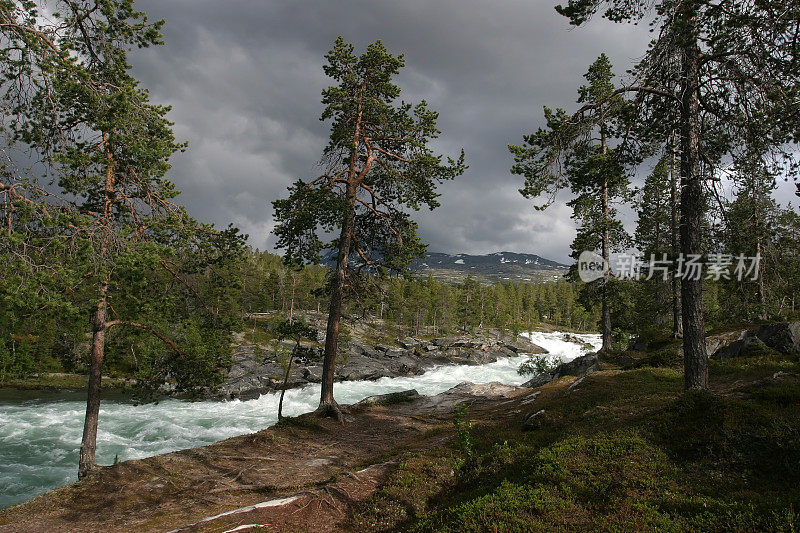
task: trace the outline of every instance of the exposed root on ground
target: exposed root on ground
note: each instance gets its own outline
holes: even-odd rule
[[[315,414],[320,417],[328,417],[336,419],[339,423],[344,423],[344,417],[342,412],[337,402],[334,400],[329,403],[325,402],[321,402],[319,407],[316,409]]]

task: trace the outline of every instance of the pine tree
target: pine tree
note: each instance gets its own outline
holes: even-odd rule
[[[611,350],[610,274],[610,253],[624,247],[628,240],[613,204],[627,200],[629,183],[619,151],[609,144],[625,115],[627,104],[620,95],[615,93],[611,63],[603,53],[590,67],[585,77],[589,84],[579,88],[578,103],[591,112],[570,117],[561,109],[553,111],[545,107],[546,128],[524,137],[524,146],[508,146],[516,161],[511,172],[525,176],[525,185],[520,192],[528,198],[549,197],[541,209],[550,204],[559,190],[568,186],[575,197],[568,203],[573,209],[573,218],[579,222],[578,233],[572,245],[572,257],[577,258],[583,250],[599,250],[607,266],[602,279],[602,303],[601,326],[604,350]]]
[[[163,377],[166,370],[182,384],[207,385],[201,377],[216,373],[221,362],[209,348],[229,343],[224,336],[209,344],[202,329],[219,327],[223,330],[235,322],[235,297],[214,278],[203,278],[202,270],[235,275],[235,259],[243,241],[234,228],[221,232],[195,222],[173,201],[178,192],[166,177],[171,155],[185,146],[176,141],[166,115],[170,108],[150,103],[148,94],[131,75],[126,53],[132,48],[161,44],[162,20],[150,24],[145,13],[135,11],[131,0],[99,0],[91,5],[63,0],[55,0],[49,7],[54,15],[41,20],[34,2],[17,5],[0,4],[0,13],[9,42],[3,52],[4,68],[27,73],[32,81],[21,91],[6,92],[7,99],[15,104],[16,118],[9,126],[15,139],[38,153],[54,178],[48,188],[59,191],[72,221],[58,223],[60,243],[79,249],[83,260],[61,265],[81,280],[78,288],[69,286],[90,304],[92,337],[87,406],[78,475],[82,478],[94,467],[103,360],[106,350],[107,334],[112,328],[146,332],[165,344],[181,363],[152,361],[147,370],[154,377]],[[211,301],[203,304],[210,317],[187,322],[182,329],[184,340],[196,349],[189,353],[153,325],[123,316],[132,291],[153,268],[160,268],[196,297],[204,293]],[[16,44],[31,41],[32,57],[15,55]],[[167,316],[158,312],[152,323]]]
[[[288,198],[274,202],[278,248],[284,249],[287,261],[299,263],[317,263],[324,247],[335,253],[336,264],[330,284],[331,296],[324,357],[320,412],[341,416],[332,394],[340,321],[347,288],[355,286],[355,278],[359,273],[383,267],[393,271],[403,271],[414,257],[421,256],[424,251],[409,211],[426,206],[432,209],[437,206],[436,183],[453,178],[464,171],[464,155],[443,165],[442,157],[434,154],[427,144],[440,133],[436,128],[437,113],[428,109],[425,101],[415,106],[397,101],[401,89],[391,81],[404,65],[404,57],[391,55],[380,41],[371,44],[361,56],[354,55],[354,48],[340,37],[326,57],[325,73],[337,83],[324,90],[322,120],[331,120],[330,140],[323,153],[323,162],[329,171],[310,182],[300,180],[290,187]],[[325,246],[318,234],[319,230],[329,233],[338,232],[338,238]]]

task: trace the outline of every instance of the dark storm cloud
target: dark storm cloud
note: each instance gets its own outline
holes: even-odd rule
[[[174,158],[173,178],[184,192],[181,198],[195,216],[224,225],[231,221],[250,234],[253,246],[271,247],[271,201],[281,196],[294,178],[314,176],[329,127],[320,121],[320,91],[329,83],[322,71],[323,56],[339,34],[359,49],[380,38],[392,52],[405,54],[407,64],[398,81],[408,102],[423,99],[440,112],[441,138],[435,143],[438,150],[452,155],[465,148],[470,169],[456,181],[442,186],[441,209],[418,214],[422,236],[434,251],[480,253],[502,250],[537,253],[564,262],[575,230],[563,202],[538,213],[517,192],[522,180],[508,172],[512,162],[505,145],[520,142],[522,134],[535,130],[541,122],[542,105],[571,107],[588,65],[604,50],[614,60],[617,72],[623,72],[644,50],[648,37],[645,28],[599,22],[574,31],[553,9],[551,1],[339,1],[335,2],[231,0],[138,0],[136,4],[153,18],[166,18],[166,45],[134,54],[134,71],[158,102],[170,103],[178,137],[189,142],[189,151]]]

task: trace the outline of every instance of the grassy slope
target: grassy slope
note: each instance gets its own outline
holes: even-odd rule
[[[658,354],[636,354],[649,358],[628,365],[629,370],[613,370],[613,362],[604,363],[608,370],[591,375],[572,390],[566,386],[572,379],[546,386],[539,398],[524,409],[545,411],[540,428],[524,433],[517,424],[484,421],[458,433],[452,448],[408,456],[383,487],[352,517],[348,530],[468,531],[595,530],[710,531],[797,530],[800,525],[800,363],[773,353],[710,364],[713,394],[684,394],[674,346],[661,349]]]

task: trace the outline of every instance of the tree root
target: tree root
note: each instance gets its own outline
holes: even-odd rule
[[[321,402],[319,406],[314,413],[321,418],[328,417],[335,418],[339,423],[344,423],[344,417],[342,412],[339,406],[335,401],[331,401],[331,403],[324,402],[324,403]]]

